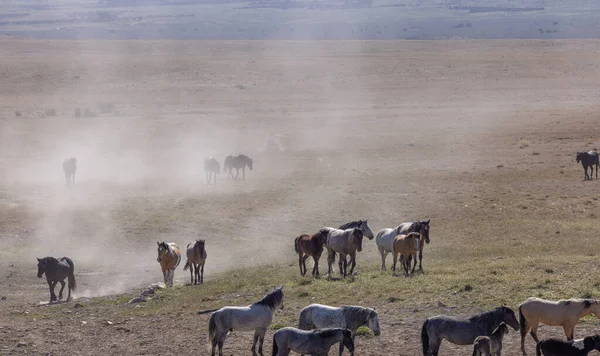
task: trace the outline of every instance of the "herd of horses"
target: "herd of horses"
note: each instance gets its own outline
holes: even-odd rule
[[[240,169],[242,170],[243,176],[243,180],[245,180],[245,168],[247,167],[251,170],[253,170],[253,159],[243,154],[238,155],[230,155],[226,157],[224,161],[223,170],[228,172],[228,178],[238,179]],[[209,157],[204,162],[204,166],[207,184],[216,184],[216,176],[221,173],[220,163],[213,157]],[[236,174],[234,178],[232,171],[235,167],[236,171]]]

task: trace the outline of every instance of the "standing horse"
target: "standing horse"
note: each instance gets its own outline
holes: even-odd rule
[[[405,271],[405,276],[408,276],[411,262],[412,258],[416,259],[417,254],[421,238],[421,234],[416,232],[412,232],[405,235],[404,234],[398,235],[394,238],[393,245],[393,260],[392,271],[396,272],[396,265],[399,255],[403,267]],[[414,271],[414,267],[413,269],[412,274]]]
[[[38,278],[42,278],[43,274],[45,273],[50,292],[50,303],[57,301],[57,298],[54,292],[55,285],[60,282],[61,286],[58,299],[62,300],[63,295],[62,294],[65,287],[64,279],[68,278],[68,292],[67,301],[71,301],[71,291],[76,289],[76,281],[74,275],[74,263],[70,258],[64,257],[57,259],[53,257],[45,257],[41,259],[38,257]]]
[[[347,268],[348,264],[351,264],[350,276],[353,274],[356,263],[356,252],[362,252],[362,247],[363,233],[360,229],[352,228],[342,230],[330,227],[328,227],[321,229],[327,231],[328,235],[326,244],[328,252],[328,275],[330,278],[332,271],[332,265],[335,261],[336,252],[339,253],[339,261],[340,275],[345,278],[347,274]],[[350,257],[350,261],[345,260],[348,254]]]
[[[252,353],[256,356],[256,344],[259,339],[259,354],[263,356],[263,344],[266,331],[272,321],[274,312],[277,307],[284,308],[284,297],[283,286],[275,289],[261,300],[245,307],[224,307],[214,312],[210,317],[209,324],[208,342],[211,349],[211,356],[215,356],[215,350],[218,344],[219,356],[223,355],[223,345],[229,331],[237,330],[240,331],[249,331],[254,330],[254,336],[252,346]]]
[[[299,329],[305,330],[329,328],[342,328],[350,330],[353,342],[359,327],[366,326],[373,332],[375,336],[380,336],[380,331],[379,318],[377,313],[374,309],[357,306],[347,306],[335,307],[319,304],[311,304],[301,310],[299,317]],[[343,354],[343,345],[340,343],[339,356]]]
[[[239,176],[239,170],[242,169],[243,173],[243,178],[245,181],[245,167],[248,166],[250,170],[253,170],[253,160],[245,155],[241,154],[233,157],[232,155],[226,157],[224,163],[224,171],[228,169],[228,179],[231,175],[231,177],[237,180]],[[237,176],[233,177],[232,170],[234,167],[236,170],[236,175]]]
[[[529,330],[532,337],[536,342],[540,342],[537,336],[538,323],[542,323],[549,326],[562,326],[568,341],[574,339],[574,327],[578,323],[579,319],[587,315],[593,314],[600,319],[600,304],[597,300],[591,299],[580,299],[576,298],[567,300],[551,301],[533,297],[528,299],[519,306],[519,312],[521,336],[521,348],[523,355],[526,355],[524,344],[526,335]]]
[[[214,157],[210,157],[204,161],[204,167],[206,176],[207,184],[211,184],[211,180],[216,186],[216,178],[217,174],[220,174],[220,164]],[[214,180],[213,182],[213,178],[214,176]]]
[[[157,242],[158,248],[158,255],[157,260],[161,267],[163,274],[164,278],[164,282],[167,287],[173,287],[174,270],[180,264],[181,256],[180,250],[177,244],[173,243]]]
[[[600,335],[597,334],[592,336],[588,336],[582,339],[568,341],[566,342],[562,340],[553,338],[540,341],[536,347],[536,356],[587,356],[589,352],[594,351],[592,350],[600,351]]]
[[[351,356],[354,355],[354,344],[350,330],[343,328],[330,328],[319,330],[310,331],[302,330],[291,327],[285,327],[276,331],[273,337],[273,351],[272,356],[288,356],[290,351],[302,354],[319,355],[327,355],[332,345],[339,342],[349,350]]]
[[[375,237],[374,236],[373,232],[368,224],[368,219],[364,220],[362,220],[354,221],[344,224],[338,227],[338,229],[343,230],[345,230],[351,228],[355,228],[360,229],[363,233],[363,235],[367,237],[370,241],[371,240]],[[332,252],[334,256],[328,256],[328,258],[333,258],[331,259],[335,260],[335,252]],[[333,273],[335,269],[331,268],[331,273]],[[340,262],[344,262],[342,261],[340,260]]]
[[[188,244],[186,252],[187,260],[184,266],[184,271],[189,268],[190,270],[190,276],[191,280],[190,284],[203,284],[203,274],[205,262],[207,257],[207,253],[205,247],[205,240],[199,239],[192,243]]]
[[[598,171],[600,163],[599,158],[599,154],[595,151],[591,151],[587,152],[576,152],[576,161],[577,163],[581,162],[585,173],[584,180],[590,179],[590,181],[593,177],[594,164],[596,167],[596,179],[598,179]],[[587,172],[588,166],[590,169],[590,176]]]
[[[504,335],[508,334],[509,330],[507,325],[505,323],[501,323],[491,336],[478,336],[475,340],[473,344],[474,348],[472,356],[501,356],[502,344]]]
[[[393,244],[394,238],[398,235],[404,234],[405,235],[412,232],[417,232],[422,234],[419,249],[419,259],[422,261],[422,253],[424,242],[428,243],[430,242],[429,235],[429,220],[427,221],[423,221],[405,222],[400,224],[394,228],[386,228],[379,231],[376,236],[376,241],[382,262],[381,269],[385,271],[386,269],[385,261],[388,254],[393,252]],[[422,271],[422,263],[420,261],[420,268]],[[413,267],[413,272],[416,265],[416,257],[415,259],[415,267]]]
[[[73,186],[75,183],[76,161],[77,163],[76,157],[70,157],[72,158],[65,159],[63,162],[63,169],[65,176],[67,186],[70,186],[72,181]]]
[[[423,324],[421,332],[421,338],[424,356],[437,356],[442,340],[446,339],[450,342],[459,345],[472,345],[478,336],[490,336],[498,327],[503,322],[510,326],[515,330],[519,330],[519,324],[516,318],[514,311],[508,307],[502,306],[491,311],[482,313],[474,316],[466,320],[463,320],[452,317],[441,315],[428,318]]]
[[[299,266],[301,275],[303,276],[307,273],[306,262],[309,256],[312,256],[314,261],[314,266],[312,272],[312,276],[319,276],[318,262],[324,249],[324,246],[327,242],[328,230],[322,229],[314,235],[303,234],[294,239],[294,248],[299,257]]]

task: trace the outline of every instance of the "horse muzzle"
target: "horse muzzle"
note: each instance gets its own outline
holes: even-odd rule
[[[43,274],[43,273],[40,274],[39,272],[37,276],[38,278],[42,278]]]
[[[379,329],[377,330],[376,330],[373,332],[375,336],[380,336],[381,333]]]
[[[157,262],[161,263],[159,262],[161,262],[161,258],[157,258]]]

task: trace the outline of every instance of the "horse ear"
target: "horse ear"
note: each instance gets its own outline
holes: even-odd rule
[[[428,219],[427,222],[428,225],[430,223],[430,219]]]
[[[160,244],[157,240],[157,245],[161,245]]]
[[[36,257],[36,259],[39,261],[37,262],[41,262],[41,259]]]

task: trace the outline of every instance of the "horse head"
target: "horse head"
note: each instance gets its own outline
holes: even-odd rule
[[[501,335],[505,335],[509,333],[509,330],[507,325],[505,324],[507,323],[502,322],[492,333],[492,335],[497,335],[495,334],[500,333]]]
[[[513,328],[515,331],[520,329],[519,328],[519,324],[517,320],[516,316],[513,310],[510,308],[503,305],[499,308],[502,312],[502,321]]]
[[[36,257],[38,261],[38,278],[42,278],[46,268],[46,260],[45,258],[41,259]]]
[[[373,231],[371,229],[368,224],[368,219],[367,219],[363,221],[361,219],[360,224],[360,228],[364,235],[370,240],[372,240],[374,237]]]
[[[430,224],[430,220],[426,220],[428,221],[423,221],[419,222],[420,226],[420,231],[421,235],[427,244],[431,243],[430,242],[429,233],[430,227],[429,222]]]
[[[360,252],[362,251],[362,242],[364,234],[363,234],[362,230],[355,228],[354,228],[352,232],[352,236],[354,244],[357,246],[357,251]]]
[[[343,332],[342,344],[346,347],[351,354],[355,353],[354,352],[354,340],[353,340],[351,331],[347,329],[344,329]]]
[[[600,318],[600,304],[597,300],[593,299],[587,299],[585,300],[584,301],[584,308],[589,309],[590,313],[595,315],[598,318]]]
[[[315,235],[317,235],[317,239],[319,246],[322,246],[327,244],[327,239],[329,235],[329,231],[326,229],[322,229]]]
[[[376,311],[372,309],[368,315],[366,323],[368,327],[372,330],[375,336],[379,336],[380,334],[380,328],[378,315]]]
[[[157,247],[158,254],[157,261],[158,262],[160,263],[165,254],[169,251],[169,247],[164,241],[159,243],[157,240],[158,249]]]
[[[583,156],[584,152],[577,152],[576,155],[576,162],[579,163],[583,158]]]

